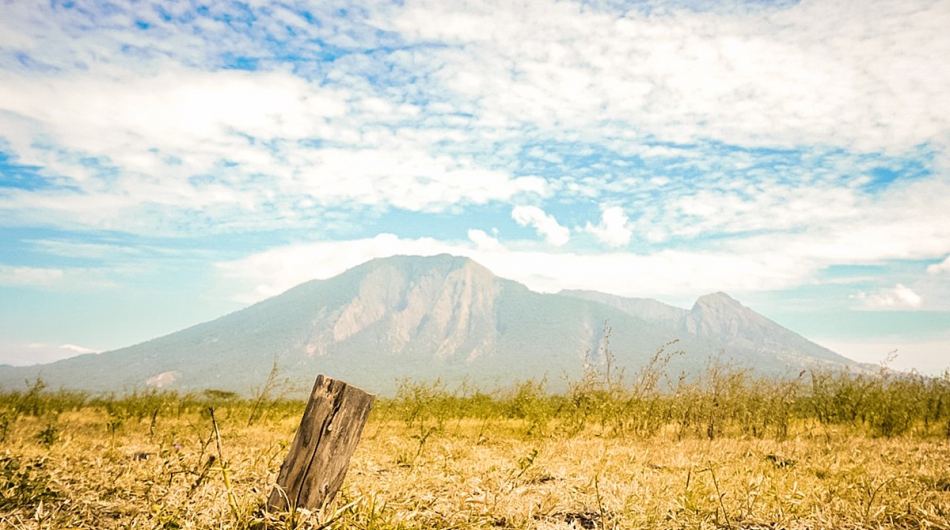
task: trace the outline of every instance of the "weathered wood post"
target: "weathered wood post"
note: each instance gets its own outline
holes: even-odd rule
[[[280,469],[276,486],[268,498],[267,506],[270,511],[292,511],[298,508],[316,510],[331,501],[343,483],[348,463],[358,443],[374,400],[374,395],[341,381],[318,374],[300,424],[285,460]]]

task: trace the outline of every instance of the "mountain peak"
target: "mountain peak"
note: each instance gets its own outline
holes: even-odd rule
[[[467,269],[476,274],[494,275],[491,271],[468,257],[451,255],[446,253],[431,256],[399,255],[374,259],[357,268],[376,269],[382,267],[391,267],[399,269],[407,273],[437,272],[443,275],[456,271]]]
[[[724,292],[720,291],[702,296],[703,297],[698,298],[693,308],[694,310],[701,307],[733,307],[744,308],[741,303],[736,300]]]
[[[724,292],[717,292],[700,297],[688,313],[685,324],[688,332],[725,339],[734,338],[743,330],[753,326],[757,327],[763,325],[767,320],[747,308]]]

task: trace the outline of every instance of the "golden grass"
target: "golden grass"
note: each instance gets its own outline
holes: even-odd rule
[[[716,439],[678,438],[673,429],[646,440],[601,435],[589,428],[575,435],[561,435],[552,427],[543,435],[526,436],[522,420],[449,420],[440,428],[373,419],[367,426],[340,495],[321,513],[301,513],[275,527],[317,528],[328,521],[331,528],[395,529],[464,528],[809,528],[950,528],[950,443],[946,439],[914,437],[875,439],[842,428],[800,424],[785,441],[737,437]],[[0,528],[22,529],[113,528],[247,528],[263,520],[262,509],[300,417],[266,418],[249,427],[244,411],[218,410],[224,464],[218,456],[208,414],[189,412],[110,424],[110,416],[96,408],[87,407],[50,418],[19,417],[8,429],[0,454]],[[223,478],[223,464],[229,471],[238,511],[233,513]],[[55,436],[52,444],[40,434],[52,424]]]

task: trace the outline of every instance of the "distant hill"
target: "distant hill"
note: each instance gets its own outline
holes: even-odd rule
[[[392,395],[400,379],[466,381],[486,389],[545,376],[552,391],[565,388],[565,375],[576,379],[586,362],[602,362],[605,321],[611,326],[610,346],[618,367],[636,371],[659,347],[676,338],[685,354],[677,357],[670,370],[694,372],[717,352],[763,374],[783,374],[817,364],[847,366],[855,363],[813,343],[754,312],[722,293],[703,297],[688,311],[652,301],[577,291],[541,295],[516,282],[499,278],[471,259],[444,255],[432,257],[401,256],[372,260],[330,279],[306,282],[282,294],[210,322],[126,348],[98,354],[87,354],[45,365],[22,367],[0,366],[0,389],[22,389],[25,381],[40,377],[53,388],[124,392],[151,387],[196,390],[211,388],[249,394],[262,385],[276,360],[280,374],[305,392],[318,372],[340,378],[374,392]]]
[[[790,366],[809,366],[816,363],[845,366],[857,366],[855,362],[813,342],[742,305],[725,293],[720,292],[700,297],[690,310],[673,307],[651,299],[627,298],[590,291],[561,291],[563,295],[599,302],[651,322],[670,327],[685,335],[700,337],[720,343],[728,350],[735,348],[754,351],[764,358],[773,358]]]
[[[616,308],[624,312],[650,322],[660,323],[675,329],[681,329],[689,311],[651,299],[622,297],[593,291],[575,290],[564,290],[558,294],[593,301]]]

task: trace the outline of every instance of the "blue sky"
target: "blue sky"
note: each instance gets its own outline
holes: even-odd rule
[[[25,364],[129,345],[234,311],[308,279],[329,277],[370,258],[395,254],[461,253],[538,291],[582,288],[662,300],[686,308],[701,294],[724,290],[756,310],[848,356],[875,362],[897,348],[896,366],[934,372],[950,367],[950,74],[949,6],[936,0],[783,2],[363,1],[277,2],[119,1],[115,2],[0,0],[0,363]]]

